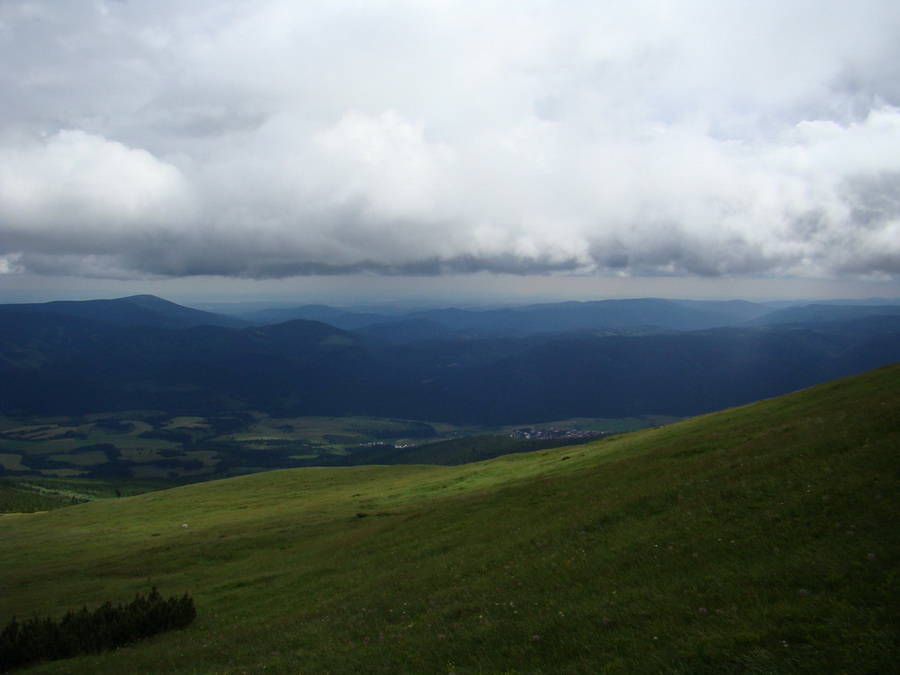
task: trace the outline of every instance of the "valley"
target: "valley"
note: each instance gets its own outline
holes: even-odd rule
[[[427,454],[428,464],[456,464],[505,454],[588,441],[598,437],[662,423],[662,418],[596,419],[563,420],[540,426],[518,427],[480,427],[372,417],[323,417],[275,418],[256,410],[209,416],[172,417],[161,411],[125,411],[83,416],[0,420],[0,466],[9,477],[38,476],[49,478],[135,479],[192,482],[274,469],[307,466],[346,466],[365,463],[382,464],[417,463]],[[458,456],[459,444],[465,444],[466,454]]]

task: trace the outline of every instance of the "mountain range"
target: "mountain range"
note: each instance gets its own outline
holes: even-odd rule
[[[756,303],[646,299],[542,304],[486,310],[438,309],[403,313],[354,312],[323,306],[274,309],[229,316],[188,308],[150,295],[122,299],[0,305],[0,415],[78,414],[131,409],[158,409],[187,414],[206,414],[228,410],[256,410],[296,416],[369,415],[459,423],[518,424],[576,417],[622,417],[651,414],[689,416],[777,395],[900,360],[900,306],[893,304],[818,304],[776,308]]]

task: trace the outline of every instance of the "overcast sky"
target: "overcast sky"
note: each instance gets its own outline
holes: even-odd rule
[[[358,292],[415,287],[424,293],[508,287],[524,294],[581,289],[599,295],[667,295],[666,290],[721,296],[752,287],[826,293],[900,295],[900,6],[896,0],[552,0],[542,1],[234,0],[0,1],[0,289],[118,288],[241,292],[276,288]]]

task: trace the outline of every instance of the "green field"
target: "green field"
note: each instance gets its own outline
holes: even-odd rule
[[[504,438],[512,429],[467,427],[417,421],[366,417],[327,418],[323,417],[277,418],[254,411],[207,417],[173,417],[158,411],[134,411],[76,418],[0,419],[0,475],[36,475],[62,477],[172,479],[188,482],[240,475],[273,469],[361,463],[349,457],[369,452],[373,447],[388,449],[421,446],[443,441],[489,434]],[[581,419],[560,421],[549,426],[613,432],[627,431],[655,424],[656,420],[635,418],[624,420]],[[440,450],[424,453],[428,463],[458,463],[441,457]],[[382,455],[380,463],[410,463],[397,454]],[[527,444],[512,445],[508,443],[500,449],[504,452],[515,452],[530,448]],[[498,454],[478,448],[478,459]]]
[[[900,367],[894,366],[776,399],[584,445],[513,455],[462,466],[376,466],[272,471],[25,515],[0,515],[0,618],[61,615],[70,609],[126,600],[154,585],[166,596],[191,592],[198,615],[190,627],[104,654],[45,664],[28,671],[48,673],[890,673],[898,663],[900,539],[897,530],[900,429]]]

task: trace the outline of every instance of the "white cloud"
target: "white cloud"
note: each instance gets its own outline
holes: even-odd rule
[[[0,215],[7,235],[38,239],[58,236],[67,239],[97,235],[116,236],[159,227],[170,227],[184,221],[191,209],[189,187],[178,169],[157,159],[145,150],[128,148],[120,143],[75,130],[63,130],[38,142],[7,143],[0,161]]]
[[[338,203],[362,201],[374,217],[421,219],[429,220],[433,217],[435,184],[441,173],[441,164],[452,161],[453,153],[444,143],[428,144],[423,137],[423,126],[410,123],[394,111],[384,111],[375,118],[356,111],[349,111],[332,127],[314,136],[311,142],[319,150],[322,163],[312,180],[331,184],[322,188],[334,192],[331,196]]]
[[[33,2],[5,2],[0,13],[0,85],[11,102],[0,114],[0,269],[127,276],[216,274],[261,277],[371,269],[382,273],[493,270],[523,273],[556,270],[629,274],[742,275],[896,275],[900,266],[897,233],[900,166],[900,6],[893,2],[777,1],[590,3],[581,0],[464,4],[442,2],[152,2]]]

